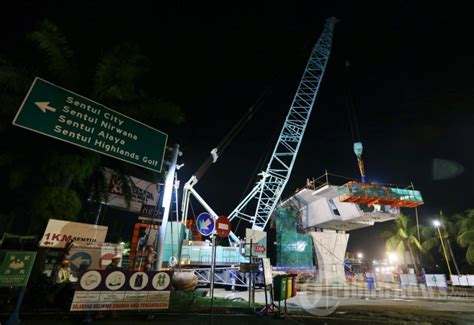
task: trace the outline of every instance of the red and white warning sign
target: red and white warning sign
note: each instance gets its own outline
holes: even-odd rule
[[[217,234],[221,237],[226,237],[230,234],[231,230],[231,224],[229,220],[226,216],[220,216],[216,221],[216,230]]]

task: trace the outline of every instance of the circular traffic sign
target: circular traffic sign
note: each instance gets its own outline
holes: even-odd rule
[[[207,236],[213,233],[215,228],[215,223],[214,218],[208,213],[204,212],[200,214],[199,214],[196,220],[196,222],[197,228],[200,234],[204,236]]]
[[[231,225],[229,219],[225,216],[220,216],[216,221],[216,228],[217,234],[221,237],[226,237],[230,234],[231,230]]]
[[[99,267],[101,270],[105,270],[107,266],[111,263],[112,263],[112,258],[117,254],[115,253],[106,253],[100,257],[99,260]]]

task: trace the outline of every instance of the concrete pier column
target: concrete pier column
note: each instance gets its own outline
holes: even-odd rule
[[[349,235],[349,234],[332,230],[325,230],[321,231],[315,231],[309,232],[313,240],[314,250],[316,254],[318,267],[318,281],[322,284],[332,285],[343,284],[345,283],[344,261]]]

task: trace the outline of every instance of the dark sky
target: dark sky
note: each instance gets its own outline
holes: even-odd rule
[[[186,123],[178,127],[167,125],[157,126],[182,146],[184,167],[180,170],[180,179],[185,182],[237,121],[268,86],[272,90],[262,107],[215,165],[205,175],[196,188],[218,213],[229,214],[246,193],[246,185],[255,183],[254,175],[265,168],[267,155],[273,148],[311,49],[320,35],[325,18],[334,15],[341,19],[335,30],[332,54],[284,197],[288,195],[308,179],[323,174],[325,169],[333,173],[351,177],[358,176],[346,108],[346,89],[350,89],[357,116],[369,180],[387,183],[408,184],[412,181],[424,196],[425,205],[419,209],[421,220],[428,220],[441,209],[449,214],[473,207],[473,172],[471,167],[474,163],[472,125],[474,118],[472,20],[462,15],[464,8],[450,9],[444,6],[413,5],[410,1],[375,2],[371,6],[358,2],[296,1],[277,4],[273,1],[246,4],[236,1],[206,7],[200,3],[173,1],[164,5],[151,2],[102,2],[72,1],[62,2],[16,2],[11,10],[2,10],[1,25],[2,52],[17,58],[26,58],[24,36],[41,18],[49,18],[63,29],[79,56],[86,62],[123,40],[138,43],[152,62],[152,71],[145,81],[149,92],[178,103],[186,113]],[[377,233],[381,226],[351,233],[350,250],[384,251]],[[464,173],[448,180],[433,181],[432,162],[437,158],[452,160],[464,166]],[[345,66],[346,60],[350,61],[350,71]]]

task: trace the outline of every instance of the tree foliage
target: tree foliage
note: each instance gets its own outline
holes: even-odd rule
[[[459,245],[464,248],[467,248],[465,256],[466,260],[470,265],[474,265],[474,208],[466,211],[464,218],[458,221],[457,226],[458,224],[458,231],[456,239]]]
[[[402,214],[395,220],[391,230],[386,231],[381,235],[386,238],[386,249],[390,251],[394,251],[398,252],[400,256],[404,256],[406,251],[409,253],[411,258],[414,263],[415,268],[418,272],[418,268],[417,261],[418,261],[417,254],[425,254],[426,250],[425,249],[420,242],[417,237],[417,232],[416,225],[411,224],[407,215]]]
[[[453,250],[453,255],[458,256],[456,259],[464,259],[468,265],[474,265],[474,210],[468,210],[464,213],[460,214],[455,214],[451,216],[447,216],[442,213],[439,214],[438,218],[440,222],[439,233],[437,228],[433,226],[429,226],[423,227],[422,234],[423,242],[422,244],[426,251],[431,251],[435,250],[449,263],[453,263],[452,257],[450,251]],[[441,239],[443,243],[448,251],[445,255],[442,248]]]
[[[119,178],[123,180],[125,197],[128,201],[131,196],[130,184],[126,174],[133,170],[124,163],[111,160],[98,154],[38,136],[12,127],[11,122],[35,76],[39,76],[87,97],[94,99],[114,109],[150,124],[163,121],[178,124],[184,121],[183,112],[178,105],[149,95],[142,86],[142,78],[151,68],[151,62],[136,45],[129,43],[120,44],[98,56],[93,70],[89,64],[81,66],[81,61],[58,26],[49,20],[43,20],[26,38],[40,58],[40,62],[35,65],[13,62],[0,56],[0,132],[7,138],[15,138],[14,144],[10,141],[4,144],[5,149],[0,155],[0,176],[5,177],[11,190],[24,196],[24,202],[31,202],[30,207],[25,203],[19,207],[10,207],[18,214],[29,214],[40,223],[50,218],[77,220],[85,197],[100,202],[108,200],[103,170],[104,165],[113,165]],[[40,145],[44,150],[27,150]]]

